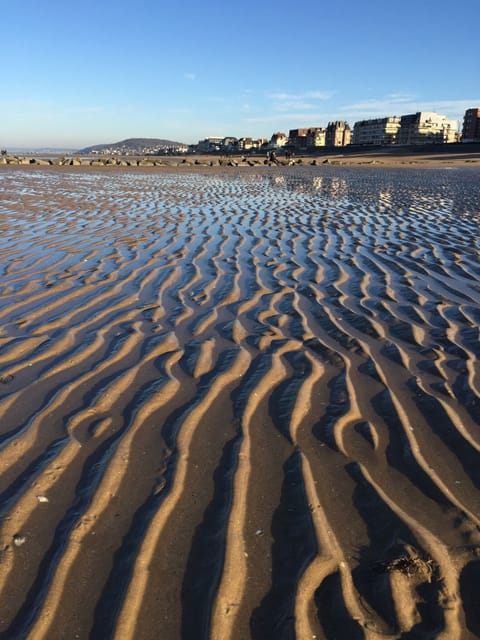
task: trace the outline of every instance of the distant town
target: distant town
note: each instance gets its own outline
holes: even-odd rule
[[[234,137],[208,137],[192,145],[162,141],[164,144],[155,144],[153,140],[148,144],[132,144],[133,140],[111,145],[104,145],[81,150],[92,154],[113,155],[203,154],[222,153],[222,154],[283,152],[287,154],[312,153],[323,148],[346,147],[386,147],[396,145],[414,145],[480,142],[480,108],[471,108],[466,110],[463,121],[462,131],[459,132],[458,121],[434,112],[420,112],[399,116],[392,116],[363,120],[354,123],[353,128],[345,121],[330,121],[326,127],[314,127],[291,129],[287,132],[274,132],[270,138]]]
[[[330,121],[326,127],[316,127],[292,129],[287,134],[283,132],[276,132],[268,139],[240,138],[230,137],[206,138],[195,145],[190,145],[185,151],[203,153],[222,152],[281,151],[296,153],[311,152],[323,147],[372,146],[443,144],[462,142],[480,142],[480,108],[466,109],[463,124],[462,133],[458,132],[458,121],[433,112],[419,112],[412,114],[363,120],[354,123],[353,130],[347,121]]]

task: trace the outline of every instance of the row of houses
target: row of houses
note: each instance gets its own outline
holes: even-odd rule
[[[355,123],[352,130],[346,121],[329,122],[327,127],[315,127],[295,129],[290,130],[288,136],[282,132],[275,132],[270,139],[237,138],[233,137],[206,138],[195,145],[195,150],[200,153],[223,152],[267,152],[271,150],[281,150],[293,152],[311,151],[323,147],[342,147],[350,145],[369,146],[436,144],[444,144],[458,142],[480,142],[480,108],[466,109],[463,124],[462,135],[458,133],[457,121],[433,112],[419,112],[411,114],[363,120]]]
[[[327,128],[315,127],[294,129],[290,130],[288,136],[282,132],[275,132],[270,139],[262,138],[256,139],[247,137],[243,138],[227,137],[210,137],[198,142],[194,150],[199,153],[223,152],[227,153],[246,152],[265,152],[282,149],[286,151],[302,152],[318,147],[345,146],[351,143],[351,129],[345,121],[329,122]]]

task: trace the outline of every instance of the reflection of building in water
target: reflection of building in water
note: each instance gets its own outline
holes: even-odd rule
[[[409,217],[413,214],[417,221],[429,221],[436,224],[448,219],[455,224],[461,220],[468,220],[480,224],[479,195],[478,179],[469,171],[448,171],[441,169],[429,172],[412,170],[407,172],[400,171],[393,173],[367,169],[363,172],[351,171],[345,168],[317,167],[309,174],[291,172],[264,176],[271,187],[297,195],[301,198],[298,202],[308,212],[322,214],[328,211],[347,211],[358,219],[373,216],[374,223],[376,214],[396,220],[404,219],[407,226]]]
[[[378,194],[378,205],[379,209],[391,209],[392,205],[392,192],[389,190],[380,190]]]
[[[328,192],[329,197],[335,198],[339,198],[343,194],[346,189],[346,180],[335,176],[336,177],[332,177],[330,185]]]
[[[349,184],[345,178],[338,176],[310,176],[312,177],[289,175],[286,174],[282,176],[270,176],[267,178],[271,186],[286,188],[288,190],[294,192],[310,193],[328,200],[338,200],[347,197],[348,193]]]
[[[397,138],[398,144],[405,145],[409,145],[433,143],[451,143],[456,141],[457,135],[457,121],[438,114],[434,112],[416,112],[418,113],[401,116],[400,127]]]
[[[400,126],[400,117],[396,116],[392,116],[383,118],[364,120],[355,123],[353,131],[353,144],[364,145],[386,145],[395,144],[397,140],[397,136]]]
[[[480,142],[480,108],[472,108],[466,110],[464,116],[462,132],[462,142],[468,143],[469,142]]]

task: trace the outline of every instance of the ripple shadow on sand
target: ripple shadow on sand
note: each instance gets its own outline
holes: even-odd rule
[[[381,170],[326,166],[223,173],[149,174],[6,170],[0,174],[0,550],[1,638],[190,639],[353,640],[435,638],[462,640],[480,637],[477,601],[480,548],[480,337],[480,174],[477,169]]]

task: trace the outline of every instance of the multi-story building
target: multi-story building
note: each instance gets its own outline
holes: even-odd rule
[[[230,136],[229,137],[225,137],[222,142],[222,149],[226,151],[227,152],[235,152],[238,148],[238,140],[236,137]]]
[[[326,146],[345,146],[351,143],[351,130],[348,124],[344,121],[336,121],[334,122],[329,122],[326,129]]]
[[[311,149],[312,148],[324,147],[326,144],[326,129],[321,127],[313,127],[308,129],[306,139],[307,148]]]
[[[254,140],[253,149],[257,150],[261,150],[265,149],[268,145],[268,139],[264,138],[259,138]]]
[[[413,145],[435,143],[450,143],[456,141],[457,127],[457,121],[438,114],[434,112],[416,112],[418,113],[401,116],[400,123],[400,127],[397,138],[397,143],[401,145]]]
[[[285,133],[281,132],[275,132],[271,137],[269,145],[272,148],[277,149],[282,147],[286,145],[288,141],[288,138]]]
[[[462,136],[462,142],[480,142],[480,108],[472,108],[466,110],[463,121]]]
[[[254,145],[254,141],[253,138],[249,137],[240,137],[238,141],[238,149],[241,151],[245,151],[252,150]]]
[[[321,127],[312,127],[308,128],[304,128],[291,130],[289,132],[288,145],[290,149],[294,149],[296,151],[305,152],[307,150],[325,146],[326,142],[326,129]]]
[[[395,144],[397,140],[397,136],[400,126],[400,117],[395,116],[364,120],[354,123],[352,142],[358,145],[377,145],[382,146]]]
[[[197,147],[198,152],[203,153],[209,153],[213,152],[218,151],[223,147],[223,143],[224,137],[208,137],[203,140],[199,141]]]
[[[248,151],[252,152],[258,150],[269,141],[264,138],[255,139],[250,137],[243,137],[238,140],[238,151]]]
[[[305,151],[307,147],[307,140],[308,128],[302,128],[300,129],[294,129],[289,131],[288,146],[292,148],[296,151]]]

